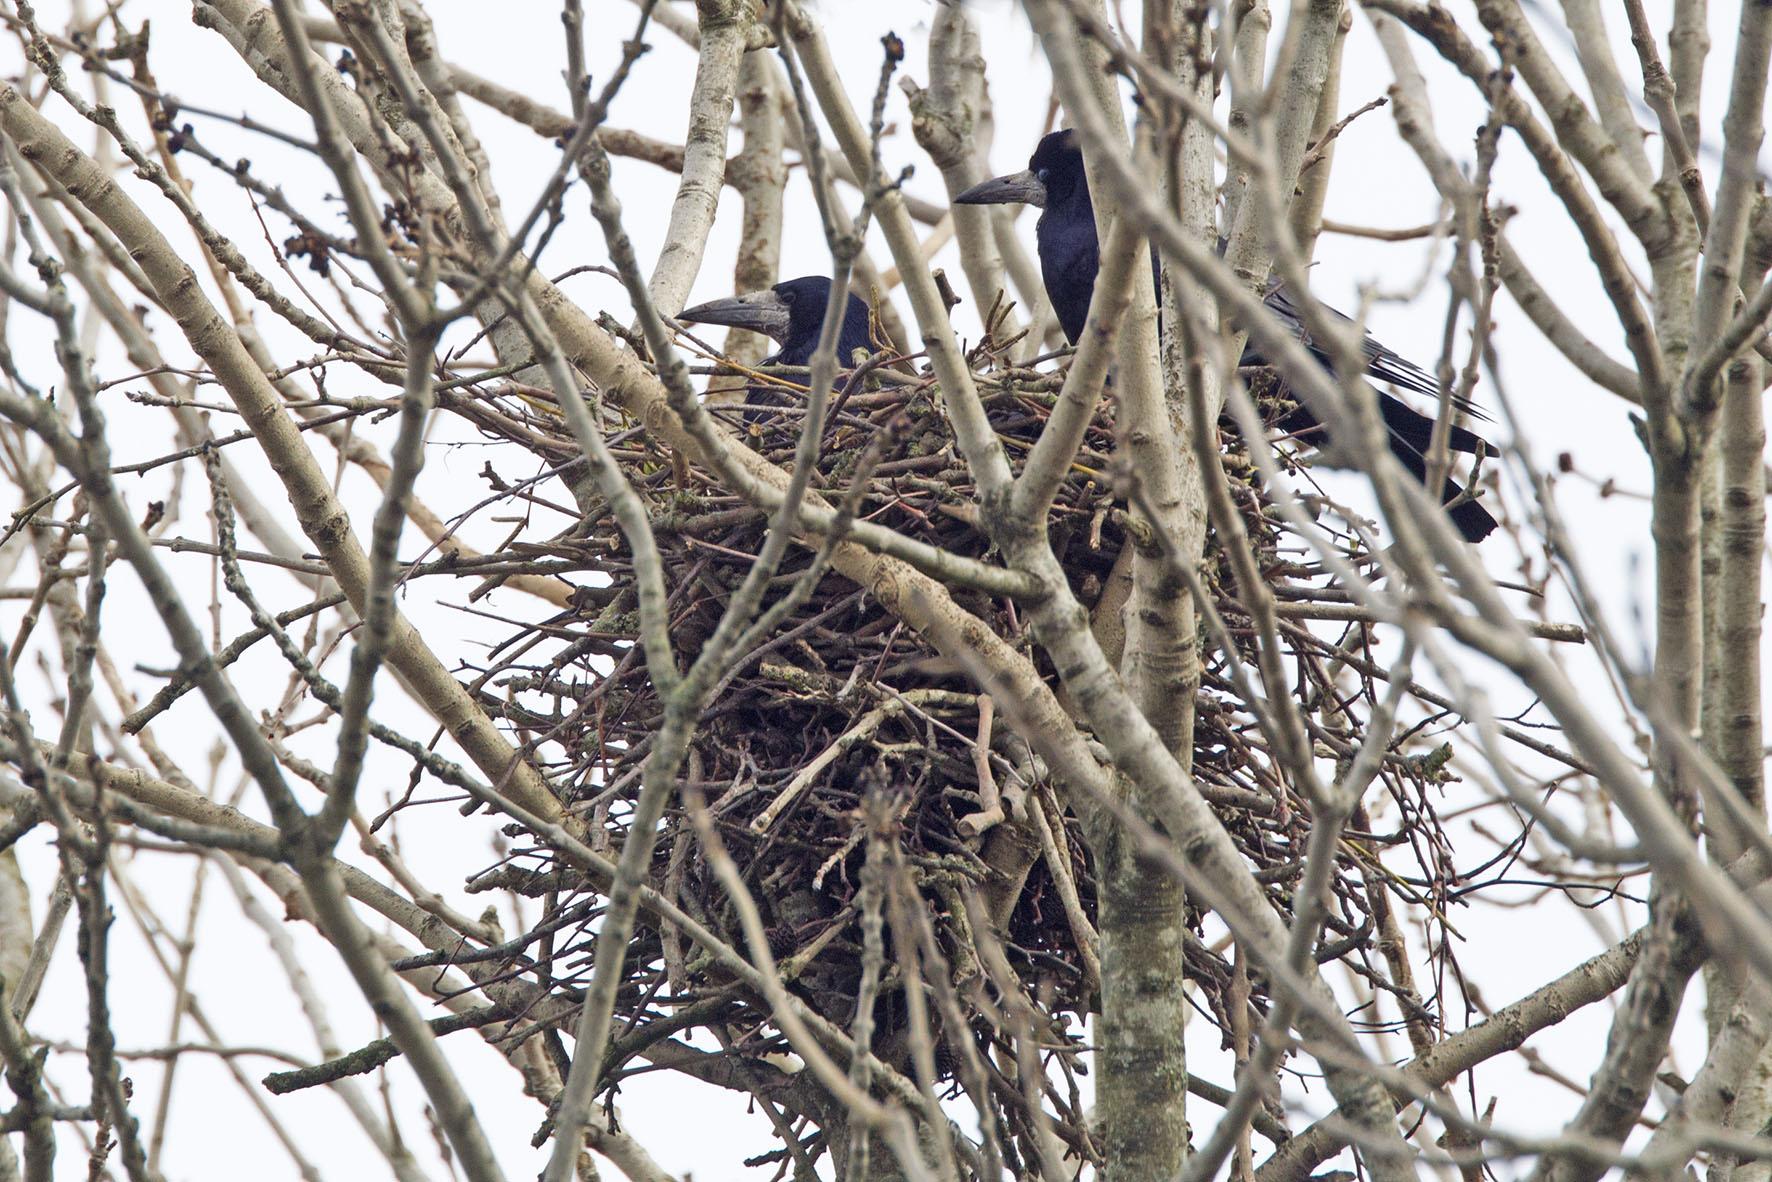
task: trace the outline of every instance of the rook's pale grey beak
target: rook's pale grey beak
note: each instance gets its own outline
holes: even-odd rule
[[[711,301],[685,310],[677,315],[676,319],[687,322],[729,326],[763,333],[780,343],[785,341],[790,328],[790,311],[787,303],[772,290],[762,290],[734,297]]]
[[[954,202],[960,204],[997,204],[1024,203],[1040,208],[1045,206],[1046,188],[1032,171],[1024,171],[991,179],[973,186],[955,197]]]

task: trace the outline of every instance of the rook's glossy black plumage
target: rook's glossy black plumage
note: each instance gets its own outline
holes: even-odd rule
[[[1084,326],[1100,261],[1094,214],[1081,152],[1072,130],[1063,130],[1044,136],[1032,156],[1027,171],[986,181],[957,196],[956,202],[974,204],[1025,202],[1042,208],[1035,233],[1044,284],[1067,340],[1075,343]],[[1419,479],[1426,479],[1425,459],[1435,421],[1393,396],[1381,394],[1380,409],[1390,434],[1390,451]],[[1418,393],[1437,395],[1437,385],[1431,375],[1367,335],[1362,343],[1369,374],[1377,380]],[[1312,341],[1297,308],[1277,284],[1266,295],[1267,306],[1326,368],[1332,368],[1328,352]],[[1453,521],[1467,541],[1479,541],[1495,528],[1497,522],[1479,502],[1468,501],[1449,510]],[[1281,428],[1303,439],[1321,442],[1326,438],[1316,418],[1302,405],[1282,419]],[[1485,444],[1476,434],[1456,425],[1450,430],[1451,449],[1469,454]],[[1258,349],[1247,348],[1241,360],[1244,365],[1266,364]],[[1442,495],[1448,502],[1464,492],[1456,483],[1447,481]],[[1476,408],[1462,401],[1458,409],[1474,414]]]

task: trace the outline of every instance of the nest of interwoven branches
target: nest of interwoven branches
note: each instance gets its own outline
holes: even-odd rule
[[[1091,948],[1097,896],[1086,832],[999,708],[981,700],[975,683],[860,587],[832,570],[774,634],[734,661],[698,723],[680,798],[665,816],[650,883],[740,949],[746,944],[731,898],[713,872],[684,801],[704,807],[755,900],[788,986],[836,1024],[851,1027],[859,992],[879,997],[869,1017],[880,1057],[907,1061],[913,1039],[902,981],[917,974],[932,984],[926,1023],[940,1074],[970,1088],[969,1065],[992,1062],[1031,1021],[1046,1048],[1080,1050],[1083,1015],[1097,1008],[1098,971]],[[478,680],[484,705],[507,723],[606,851],[619,851],[662,709],[641,655],[628,545],[606,506],[566,535],[526,550],[586,571],[574,609],[511,637]],[[813,483],[833,501],[861,480],[858,516],[967,558],[993,553],[933,378],[908,361],[840,379]],[[1276,597],[1292,683],[1320,756],[1349,760],[1363,740],[1363,719],[1386,688],[1372,630],[1276,514],[1234,431],[1226,430],[1226,472],[1260,567]],[[1448,848],[1434,813],[1446,756],[1428,722],[1385,758],[1378,778],[1394,803],[1379,834],[1362,810],[1345,833],[1320,958],[1340,960],[1384,990],[1388,978],[1373,965],[1398,900],[1419,905],[1430,924],[1440,916]],[[637,427],[613,433],[610,448],[649,507],[665,568],[672,642],[686,660],[708,639],[762,544],[767,518],[700,467],[661,449]],[[1223,649],[1208,637],[1196,716],[1194,772],[1278,912],[1289,918],[1311,824],[1309,804],[1292,794],[1254,714],[1235,690]],[[693,1025],[715,1030],[728,1055],[784,1050],[766,1003],[668,929],[641,923],[617,1007],[627,1027],[606,1077],[617,1081],[648,1047]],[[586,985],[602,895],[538,840],[515,831],[513,855],[479,882],[516,888],[548,901],[520,967],[570,991]],[[1096,603],[1127,533],[1128,517],[1109,477],[1115,425],[1107,399],[1051,512],[1051,543],[1085,605]],[[579,452],[543,394],[491,385],[452,396],[451,405],[490,434],[532,450],[557,471]],[[1062,374],[1009,365],[989,347],[972,354],[991,424],[1017,463],[1045,424]],[[1202,1008],[1229,1035],[1233,1007],[1266,1012],[1265,982],[1237,972],[1225,942],[1202,922],[1185,953]],[[746,403],[713,412],[766,458],[790,467],[804,417],[787,376],[779,394],[753,387]],[[1255,632],[1226,565],[1209,561],[1203,578],[1244,665],[1255,667]],[[1048,671],[1011,602],[960,587],[954,599]],[[984,1072],[1005,1120],[1026,1109],[1017,1079]],[[812,549],[791,551],[770,593],[783,595],[813,564]],[[1419,868],[1404,876],[1378,862],[1384,845],[1410,845]],[[1074,1121],[1065,1133],[1090,1152],[1073,1094],[1047,1100]]]

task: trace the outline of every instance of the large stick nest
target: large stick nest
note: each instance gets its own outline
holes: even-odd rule
[[[1001,709],[982,742],[977,685],[853,582],[828,572],[789,620],[731,667],[698,724],[683,786],[661,831],[650,883],[742,950],[746,941],[732,903],[712,872],[683,801],[703,803],[763,915],[771,952],[802,999],[847,1030],[856,1019],[858,988],[883,974],[871,1018],[875,1052],[909,1074],[916,1034],[907,1018],[905,978],[924,977],[938,1075],[993,1094],[987,1102],[1018,1126],[1028,1109],[1006,1049],[1025,1024],[1073,1072],[1085,1015],[1099,1006],[1093,958],[1083,953],[1097,910],[1088,834]],[[478,679],[483,704],[509,725],[607,852],[619,851],[661,710],[640,653],[628,547],[608,509],[585,492],[590,511],[574,531],[527,551],[593,571],[572,611],[510,637]],[[814,486],[835,502],[867,468],[859,516],[960,555],[992,554],[933,379],[904,366],[841,379]],[[1362,720],[1385,687],[1369,624],[1303,620],[1299,605],[1346,603],[1274,514],[1234,430],[1225,430],[1226,470],[1263,572],[1280,602],[1289,673],[1325,770],[1345,765],[1363,740]],[[1319,961],[1341,960],[1382,990],[1387,977],[1370,965],[1393,900],[1417,904],[1436,922],[1451,859],[1433,809],[1447,751],[1423,735],[1442,720],[1431,717],[1386,756],[1379,777],[1392,802],[1386,833],[1373,833],[1363,811],[1344,835]],[[672,640],[684,665],[711,634],[763,541],[766,516],[632,426],[612,436],[612,449],[650,509],[666,569]],[[1225,655],[1208,637],[1195,721],[1194,772],[1278,912],[1288,919],[1312,819],[1229,680]],[[644,1065],[636,1053],[696,1026],[716,1033],[721,1054],[746,1059],[785,1048],[766,1002],[644,915],[626,960],[611,1081]],[[603,895],[530,837],[481,880],[545,898],[546,908],[514,970],[575,992],[587,983]],[[1051,512],[1051,541],[1082,601],[1094,605],[1125,538],[1126,509],[1108,480],[1114,443],[1109,398]],[[541,392],[509,386],[451,397],[489,435],[521,444],[569,482],[585,481],[576,446]],[[1011,368],[988,347],[973,353],[991,422],[1017,465],[1045,423],[1058,383],[1053,373]],[[1246,993],[1256,1023],[1269,1004],[1259,970],[1243,984],[1221,931],[1196,919],[1185,962],[1203,1012],[1229,1036],[1231,1007]],[[803,418],[801,399],[751,389],[748,409],[722,405],[715,413],[772,461],[790,467]],[[1212,542],[1204,577],[1254,679],[1254,631]],[[958,587],[955,600],[1040,663],[1013,604]],[[1073,1149],[1091,1155],[1074,1095],[1046,1094]],[[783,595],[812,563],[811,548],[794,548],[770,591]],[[1381,846],[1407,844],[1419,866],[1404,877],[1378,863]]]

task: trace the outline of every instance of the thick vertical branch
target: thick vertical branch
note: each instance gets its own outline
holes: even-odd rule
[[[690,97],[690,111],[680,183],[673,205],[664,244],[649,283],[655,303],[668,316],[681,310],[698,271],[724,183],[728,134],[748,31],[753,23],[748,0],[698,0],[697,7],[701,35],[697,70]]]
[[[1718,336],[1733,314],[1741,285],[1743,263],[1753,210],[1761,181],[1758,158],[1765,131],[1768,60],[1772,53],[1772,13],[1763,6],[1743,6],[1736,40],[1733,79],[1724,124],[1723,170],[1715,192],[1714,210],[1704,244],[1704,265],[1699,274],[1693,328],[1694,338],[1704,340]],[[1684,412],[1693,417],[1700,432],[1708,428],[1708,418],[1722,402],[1716,358],[1705,350],[1684,380]]]
[[[1120,335],[1115,384],[1118,442],[1157,518],[1151,524],[1175,539],[1185,553],[1198,554],[1204,539],[1204,504],[1192,459],[1181,441],[1186,430],[1179,390],[1171,400],[1158,367],[1156,306],[1147,259],[1133,260],[1131,303]],[[1198,677],[1193,608],[1186,592],[1153,544],[1139,547],[1133,566],[1132,593],[1124,611],[1126,640],[1120,663],[1128,688],[1184,767],[1191,764],[1193,723],[1192,696]],[[1105,182],[1100,157],[1109,152],[1124,159],[1131,145],[1125,133],[1114,76],[1101,67],[1104,49],[1077,20],[1067,19],[1050,0],[1039,0],[1027,6],[1054,72],[1055,88],[1079,128],[1100,242],[1119,215],[1114,187]],[[1152,160],[1152,127],[1141,126],[1137,156]],[[1094,27],[1106,28],[1105,14],[1096,7]]]
[[[1708,0],[1674,0],[1672,21],[1668,36],[1669,68],[1676,95],[1676,108],[1687,142],[1694,145],[1701,142],[1700,115],[1704,68],[1711,45],[1708,30]],[[1671,145],[1664,145],[1664,177],[1675,167]]]
[[[1281,193],[1291,195],[1297,182],[1308,140],[1319,109],[1318,98],[1329,75],[1332,50],[1337,39],[1342,13],[1342,0],[1308,0],[1293,6],[1293,15],[1285,34],[1285,46],[1277,66],[1285,72],[1269,80],[1252,132],[1266,129],[1259,139],[1267,149],[1267,164]],[[1260,283],[1268,278],[1271,250],[1261,230],[1259,202],[1239,201],[1225,254],[1226,261],[1245,282]]]
[[[737,187],[742,200],[741,237],[733,272],[734,290],[741,293],[766,289],[778,282],[783,235],[783,197],[788,173],[782,154],[784,145],[783,122],[775,72],[766,50],[746,51],[741,61],[737,95],[744,144],[727,169],[729,181]],[[725,356],[739,365],[755,365],[772,350],[767,336],[736,327],[728,332],[724,346]],[[710,382],[709,395],[716,401],[726,398],[741,400],[748,383],[743,377]]]
[[[940,3],[929,37],[929,88],[920,90],[908,78],[900,81],[911,103],[913,135],[940,170],[949,200],[988,176],[979,144],[981,107],[984,101],[984,61],[977,30],[960,3]],[[1005,286],[1005,274],[994,231],[995,206],[954,204],[951,211],[963,269],[979,316],[984,316]]]
[[[1181,884],[1140,860],[1134,843],[1116,823],[1089,833],[1099,873],[1102,982],[1100,1107],[1108,1158],[1108,1178],[1166,1177],[1179,1169],[1187,1147],[1184,977],[1185,895]],[[1186,556],[1198,555],[1204,540],[1204,511],[1196,468],[1184,445],[1178,388],[1173,412],[1158,368],[1156,307],[1148,252],[1135,236],[1107,232],[1122,216],[1096,161],[1104,153],[1124,157],[1128,148],[1114,75],[1100,68],[1104,48],[1052,3],[1026,5],[1053,70],[1055,89],[1079,127],[1100,241],[1129,244],[1131,258],[1106,264],[1126,271],[1130,300],[1119,337],[1115,380],[1117,449],[1136,476],[1153,528],[1171,537]],[[1131,698],[1184,770],[1192,766],[1195,697],[1199,676],[1193,605],[1186,588],[1155,542],[1145,542],[1134,553],[1120,670]],[[1152,808],[1136,779],[1119,785],[1143,810]],[[1141,119],[1140,154],[1149,161],[1154,129]],[[1096,27],[1105,27],[1104,11],[1095,5]],[[1146,22],[1162,5],[1146,5]]]
[[[1311,125],[1307,146],[1314,145],[1308,165],[1303,171],[1288,212],[1293,237],[1303,258],[1307,260],[1313,257],[1332,171],[1335,149],[1334,141],[1325,141],[1337,119],[1341,83],[1343,54],[1347,37],[1352,25],[1352,9],[1343,9],[1330,49],[1328,67],[1317,102],[1316,115]]]
[[[1731,366],[1721,417],[1721,460],[1720,565],[1716,601],[1717,687],[1706,703],[1717,715],[1706,719],[1706,733],[1719,766],[1759,824],[1747,832],[1729,810],[1706,811],[1706,837],[1713,859],[1730,862],[1764,834],[1765,803],[1762,701],[1763,567],[1766,539],[1765,425],[1762,398],[1764,364],[1751,353]],[[1772,1118],[1772,1055],[1761,1053],[1735,1087],[1726,1123],[1745,1131],[1759,1133]],[[1744,1004],[1736,977],[1725,968],[1711,965],[1707,971],[1707,1010],[1714,1045],[1740,1030],[1729,1016],[1731,1004]],[[1733,1176],[1744,1182],[1763,1182],[1772,1172],[1765,1163],[1739,1163]]]
[[[1715,758],[1744,801],[1762,814],[1765,808],[1761,703],[1762,578],[1767,519],[1764,453],[1767,436],[1762,403],[1763,363],[1751,355],[1733,365],[1721,418],[1722,536],[1717,642],[1722,655],[1716,703],[1720,714],[1710,732],[1716,736]],[[1751,835],[1741,834],[1723,841],[1730,828],[1728,816],[1706,817],[1718,861],[1729,863],[1749,848]]]
[[[1249,136],[1255,121],[1267,59],[1268,40],[1272,26],[1272,14],[1267,0],[1235,0],[1229,7],[1235,27],[1230,42],[1219,45],[1214,64],[1214,81],[1227,80],[1231,98],[1227,124],[1232,134]],[[1249,166],[1234,158],[1230,162],[1222,188],[1222,233],[1227,235],[1236,223],[1249,182]]]
[[[1657,517],[1661,517],[1664,472],[1669,500],[1686,510],[1680,521],[1698,532],[1697,557],[1703,592],[1699,620],[1692,621],[1690,604],[1664,600],[1658,604],[1660,619],[1679,614],[1686,630],[1657,642],[1657,669],[1669,640],[1682,641],[1686,651],[1670,648],[1669,664],[1684,655],[1680,668],[1690,669],[1692,643],[1702,644],[1701,723],[1707,746],[1733,780],[1745,772],[1746,799],[1763,811],[1759,745],[1759,582],[1764,530],[1763,492],[1751,510],[1740,501],[1764,482],[1761,452],[1764,428],[1758,393],[1743,398],[1736,383],[1757,375],[1758,365],[1743,359],[1730,374],[1728,395],[1721,371],[1724,357],[1710,345],[1692,351],[1677,409],[1691,444],[1684,455],[1657,454]],[[1707,229],[1695,300],[1683,307],[1690,317],[1689,342],[1710,342],[1721,336],[1737,305],[1758,181],[1757,157],[1764,133],[1768,56],[1772,51],[1772,20],[1762,8],[1742,8],[1724,134],[1723,167]],[[1725,861],[1737,854],[1764,824],[1744,833],[1713,794],[1706,794],[1707,839],[1713,857]],[[1732,981],[1713,967],[1708,976],[1713,996],[1713,1034],[1738,995]],[[1691,563],[1692,533],[1682,531],[1667,558]],[[1752,771],[1741,757],[1743,723],[1754,728]],[[1750,1117],[1766,1094],[1763,1086],[1750,1088],[1740,1116]],[[1714,437],[1719,416],[1730,422],[1742,438]],[[1697,522],[1685,504],[1696,481]],[[1745,447],[1755,447],[1754,473],[1746,473]],[[1751,620],[1740,597],[1754,595]],[[1730,642],[1754,644],[1748,651],[1730,649]],[[1693,572],[1687,567],[1669,573],[1690,578]],[[1669,566],[1658,550],[1658,573]]]
[[[1595,104],[1598,118],[1623,162],[1647,185],[1653,180],[1645,147],[1644,130],[1638,123],[1630,94],[1625,88],[1606,28],[1605,12],[1598,0],[1561,0],[1571,40]]]

